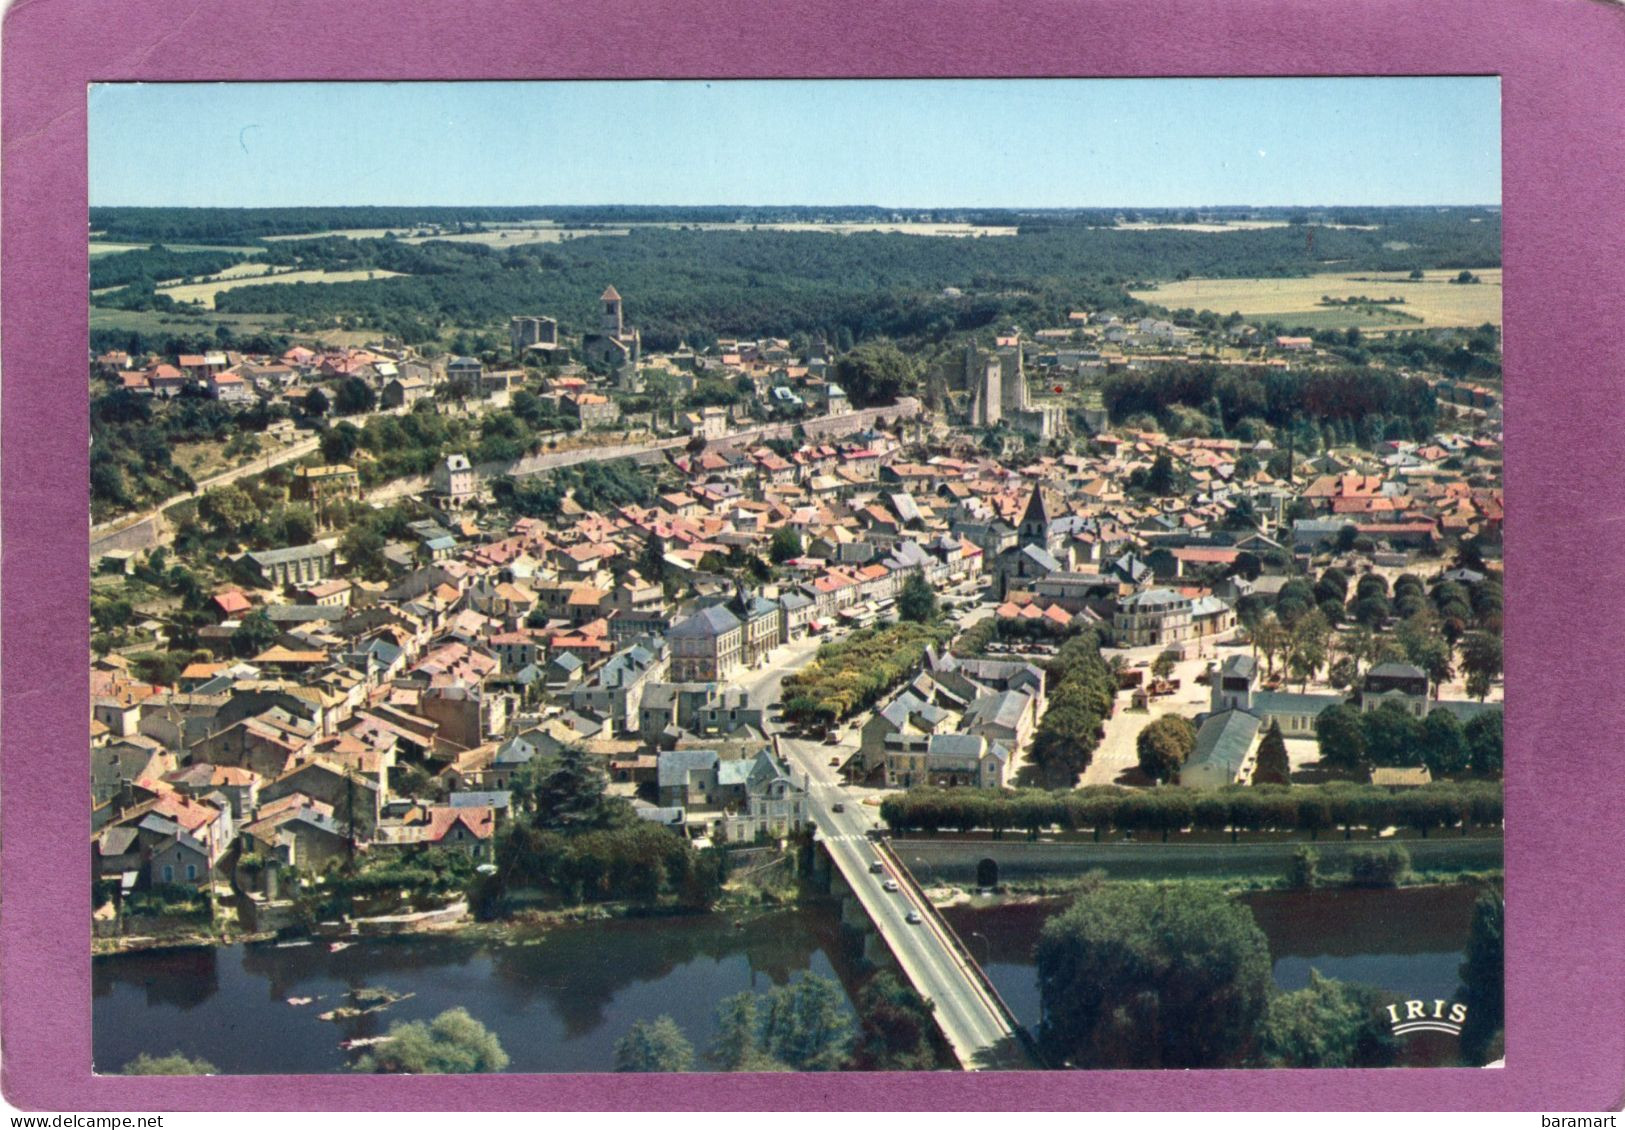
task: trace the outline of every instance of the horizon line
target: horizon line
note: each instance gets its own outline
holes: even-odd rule
[[[790,203],[645,203],[618,201],[563,203],[481,203],[471,202],[437,203],[417,202],[372,202],[218,205],[170,204],[89,203],[88,208],[101,208],[238,211],[311,208],[480,208],[489,209],[520,208],[638,208],[663,209],[734,208],[748,209],[789,208],[809,210],[848,208],[865,208],[916,211],[975,211],[1048,212],[1125,210],[1154,211],[1197,210],[1371,208],[1399,209],[1472,208],[1501,211],[1502,203],[1440,201],[1424,203],[1324,203],[1157,204],[995,205],[830,203],[814,204]]]

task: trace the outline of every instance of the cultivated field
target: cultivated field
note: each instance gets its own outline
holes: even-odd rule
[[[163,242],[158,245],[174,252],[207,251],[225,251],[250,255],[262,253],[263,248],[255,246],[233,245],[212,245]],[[93,240],[88,245],[88,253],[91,258],[133,250],[145,250],[154,245],[150,243],[119,243]]]
[[[213,309],[216,294],[244,286],[257,285],[307,283],[332,283],[398,277],[400,273],[383,270],[328,271],[320,270],[285,271],[277,274],[260,273],[247,277],[231,274],[239,268],[233,268],[209,280],[188,284],[162,286],[158,290],[178,303],[196,304],[205,309]]]
[[[1165,283],[1154,289],[1133,291],[1133,297],[1171,309],[1210,310],[1223,315],[1236,310],[1249,319],[1319,327],[1359,326],[1379,331],[1410,328],[1472,326],[1501,323],[1502,272],[1499,268],[1474,271],[1482,282],[1470,285],[1453,284],[1454,271],[1429,271],[1421,281],[1410,281],[1405,273],[1320,274],[1301,278],[1241,279],[1195,279]],[[1402,297],[1405,303],[1392,307],[1331,307],[1318,304],[1321,297],[1347,298],[1364,295],[1374,299]],[[1396,317],[1395,313],[1422,319],[1418,322]]]

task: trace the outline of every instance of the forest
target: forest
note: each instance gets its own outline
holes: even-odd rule
[[[569,334],[596,326],[598,293],[611,281],[626,297],[628,320],[642,330],[648,350],[707,344],[719,336],[822,334],[828,338],[935,339],[1010,323],[1056,324],[1070,308],[1141,310],[1124,291],[1142,280],[1206,276],[1292,276],[1312,273],[1334,259],[1354,270],[1468,269],[1499,265],[1500,216],[1482,209],[1377,209],[1361,217],[1381,226],[1370,230],[1313,226],[1311,242],[1304,224],[1220,233],[1106,228],[1100,213],[982,213],[974,219],[1019,226],[1018,235],[952,238],[869,232],[843,236],[820,232],[643,228],[630,233],[500,249],[476,243],[327,237],[266,243],[261,259],[280,266],[398,271],[407,277],[330,284],[246,286],[219,295],[221,312],[276,314],[325,321],[340,317],[422,343],[454,327],[497,328],[516,312],[546,312]],[[736,209],[548,209],[105,209],[92,214],[92,224],[109,238],[253,241],[265,235],[427,223],[474,225],[546,217],[563,222],[695,222],[740,218]],[[138,287],[164,264],[144,262],[147,250],[102,274]],[[139,304],[146,296],[137,288],[119,300]]]

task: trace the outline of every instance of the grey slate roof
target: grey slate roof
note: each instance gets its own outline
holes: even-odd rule
[[[1192,752],[1186,763],[1188,767],[1211,765],[1221,766],[1233,778],[1258,734],[1262,719],[1245,711],[1232,709],[1210,715],[1198,731]]]
[[[660,788],[686,787],[691,773],[697,771],[704,772],[709,770],[719,762],[719,754],[714,750],[704,750],[691,749],[665,751],[659,754],[657,762],[657,783]]]
[[[448,795],[448,804],[454,808],[487,807],[502,809],[511,807],[512,790],[488,790],[486,791],[476,791],[454,792]]]
[[[247,555],[251,561],[262,567],[272,565],[304,560],[314,557],[332,556],[333,550],[329,547],[319,543],[250,552]]]
[[[725,605],[713,605],[700,610],[672,627],[667,634],[673,638],[715,638],[740,627],[742,622]]]
[[[1252,709],[1261,714],[1317,714],[1332,706],[1342,704],[1347,701],[1343,696],[1335,694],[1304,694],[1274,691],[1254,692]]]

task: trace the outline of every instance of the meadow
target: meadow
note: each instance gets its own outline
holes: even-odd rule
[[[1437,270],[1425,272],[1423,280],[1413,281],[1404,273],[1332,273],[1293,278],[1188,279],[1130,292],[1133,298],[1171,309],[1210,310],[1220,314],[1238,312],[1248,319],[1321,328],[1356,326],[1366,329],[1475,326],[1501,323],[1502,271],[1498,268],[1474,271],[1480,283],[1463,285],[1452,282],[1457,272]],[[1377,299],[1401,297],[1405,303],[1392,307],[1336,307],[1320,305],[1322,296],[1344,299],[1361,295]],[[1395,311],[1422,320],[1417,322],[1394,317]]]

